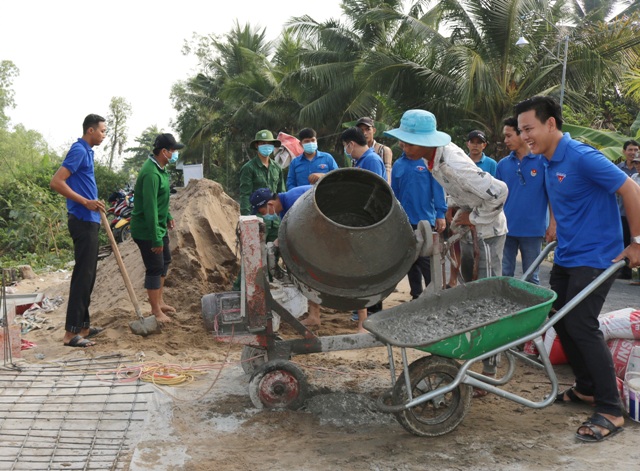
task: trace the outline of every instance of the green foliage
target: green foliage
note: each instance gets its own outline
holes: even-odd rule
[[[236,25],[225,37],[199,36],[184,50],[197,56],[201,64],[196,75],[174,87],[172,95],[178,115],[178,129],[190,146],[184,157],[204,164],[205,174],[223,183],[228,194],[236,193],[234,176],[252,154],[246,147],[257,130],[266,128],[295,135],[300,128],[310,126],[317,130],[320,148],[337,155],[341,152],[338,138],[344,123],[368,115],[389,126],[396,126],[405,109],[426,108],[437,115],[439,128],[456,136],[463,136],[472,128],[484,129],[490,139],[488,153],[494,153],[502,141],[502,123],[519,101],[537,94],[560,96],[564,37],[569,36],[565,90],[565,107],[570,123],[627,133],[637,111],[637,101],[621,96],[625,74],[640,62],[640,18],[631,2],[627,2],[626,16],[610,17],[612,2],[557,2],[549,0],[447,0],[406,4],[399,0],[342,0],[343,17],[321,23],[308,16],[290,19],[277,44],[266,43],[263,30]],[[521,49],[514,44],[524,34],[530,45]]]
[[[3,218],[6,228],[0,241],[0,254],[13,253],[33,253],[40,254],[47,253],[53,250],[58,256],[61,249],[68,249],[72,247],[71,241],[66,231],[66,208],[61,205],[57,197],[49,190],[43,188],[32,182],[28,181],[14,181],[11,194],[5,194],[2,199],[8,213]]]
[[[623,157],[622,149],[624,144],[629,138],[618,133],[609,131],[597,130],[590,128],[563,123],[563,131],[570,133],[571,137],[586,143],[598,149],[608,158],[613,161],[617,161]]]
[[[134,147],[128,148],[124,151],[129,155],[125,160],[121,172],[126,175],[131,179],[136,175],[142,165],[147,159],[152,152],[154,143],[156,136],[163,132],[155,125],[146,128],[141,135],[135,138],[136,146]]]
[[[106,118],[107,122],[107,139],[108,143],[106,149],[109,154],[108,164],[108,168],[112,169],[116,151],[119,158],[122,156],[127,139],[127,121],[131,114],[131,105],[122,97],[112,97],[109,107],[109,113]]]
[[[0,63],[0,128],[5,129],[9,120],[9,118],[6,113],[7,108],[15,108],[14,93],[12,89],[13,79],[19,75],[19,71],[13,62],[6,60],[2,60]]]

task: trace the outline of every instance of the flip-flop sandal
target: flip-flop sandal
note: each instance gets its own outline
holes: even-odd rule
[[[79,335],[75,335],[68,343],[64,343],[64,346],[76,348],[85,348],[90,347],[95,345],[96,344]]]
[[[575,435],[577,439],[589,443],[601,442],[623,431],[625,428],[616,426],[609,420],[600,414],[596,413],[579,427]],[[592,435],[583,435],[579,433],[579,430],[586,427],[594,434]],[[604,436],[598,427],[602,427],[610,432]]]
[[[96,336],[103,332],[105,330],[104,328],[96,327],[91,327],[89,330],[89,334],[83,338],[85,338],[88,339]]]
[[[554,403],[559,404],[572,404],[570,403],[579,404],[584,404],[594,406],[595,403],[581,399],[575,392],[575,388],[572,387],[562,392],[558,393],[554,402]],[[565,394],[570,400],[564,400]]]

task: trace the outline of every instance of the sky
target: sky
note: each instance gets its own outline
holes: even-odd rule
[[[277,39],[285,22],[291,18],[307,14],[319,21],[341,17],[340,0],[327,0],[307,2],[296,0],[234,0],[184,0],[172,2],[165,0],[112,0],[108,2],[94,2],[74,0],[3,0],[0,33],[0,60],[11,60],[21,72],[13,82],[16,108],[7,110],[12,125],[21,124],[42,134],[51,147],[61,154],[82,134],[82,121],[87,114],[94,113],[107,117],[109,104],[113,96],[123,96],[133,109],[128,122],[129,146],[149,126],[155,125],[166,132],[172,132],[170,121],[176,117],[170,99],[171,86],[195,74],[196,58],[181,55],[184,41],[192,38],[193,33],[223,35],[233,28],[234,22],[267,28],[267,39]]]

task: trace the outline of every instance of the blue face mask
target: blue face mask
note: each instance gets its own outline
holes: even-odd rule
[[[179,153],[178,151],[174,151],[172,154],[170,160],[169,158],[169,163],[173,163],[177,162],[177,161],[179,157]]]
[[[266,214],[261,217],[266,221],[271,221],[279,219],[278,215],[274,214]]]
[[[266,157],[267,157],[273,153],[274,149],[274,145],[268,144],[258,145],[258,150],[260,154]]]
[[[349,146],[345,146],[344,148],[344,152],[345,154],[348,158],[352,158],[351,154],[347,152],[347,147]]]
[[[308,154],[314,154],[317,150],[318,146],[316,142],[311,142],[303,144],[303,146],[304,152]]]

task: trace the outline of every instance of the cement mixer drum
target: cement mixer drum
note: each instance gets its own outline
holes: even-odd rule
[[[299,198],[283,219],[279,232],[279,243],[282,257],[294,281],[307,298],[326,307],[344,310],[357,309],[372,306],[390,294],[398,283],[407,273],[417,256],[416,238],[407,217],[386,181],[368,170],[348,168],[334,171],[328,174],[312,189]]]

